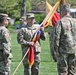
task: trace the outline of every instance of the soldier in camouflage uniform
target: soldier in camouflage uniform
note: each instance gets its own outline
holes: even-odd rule
[[[10,19],[7,14],[2,14],[1,12],[0,17],[0,75],[10,75],[10,71],[11,59],[12,56],[11,51],[11,45],[10,40],[11,40],[9,31],[8,30],[5,26],[9,25],[8,24],[8,19]]]
[[[33,13],[27,13],[26,16],[29,16]],[[35,21],[35,20],[34,18],[34,24],[37,25],[39,24]]]
[[[24,16],[20,18],[21,23],[21,25],[22,23],[21,28],[23,27],[26,27],[27,26],[26,17]]]
[[[31,42],[32,38],[36,32],[39,28],[40,27],[39,24],[34,24],[34,14],[32,13],[28,16],[27,17],[27,27],[25,28],[21,28],[19,32],[18,31],[17,39],[19,44],[21,44],[22,50],[22,58],[28,49],[30,45],[31,46],[34,46],[34,55],[35,55],[34,59],[35,57],[34,61],[35,60],[33,65],[30,69],[30,67],[28,63],[28,56],[25,57],[23,61],[24,69],[24,75],[34,75],[39,75],[40,63],[40,56],[41,48],[40,43],[40,39],[34,44],[34,42]],[[41,33],[40,37],[42,40],[45,40],[44,32],[44,28],[41,28]],[[31,70],[31,74],[30,74],[30,70]]]
[[[70,15],[70,4],[64,4],[62,7],[62,12],[61,10],[62,16],[62,18],[58,22],[54,29],[54,39],[53,37],[54,41],[54,49],[56,52],[57,58],[57,62],[58,74],[61,75],[76,75],[76,19],[72,18]]]

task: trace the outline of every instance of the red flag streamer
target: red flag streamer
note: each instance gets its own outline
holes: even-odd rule
[[[54,12],[54,14],[51,20],[52,20],[52,24],[49,26],[55,26],[57,22],[60,18],[60,14],[58,12]],[[52,10],[53,7],[49,4],[47,0],[46,1],[46,13],[47,13],[51,10]],[[48,22],[46,25],[47,27]]]
[[[56,12],[55,12],[53,17],[52,20],[52,24],[54,27],[59,19],[60,21],[60,14]]]
[[[28,62],[31,67],[34,63],[34,47],[30,46],[28,54]]]

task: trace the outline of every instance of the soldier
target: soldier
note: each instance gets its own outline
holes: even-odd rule
[[[20,19],[22,26],[21,24],[21,28],[24,27],[28,26],[27,25],[26,17],[24,16],[25,17],[21,17]]]
[[[11,61],[12,56],[11,51],[11,45],[10,41],[11,39],[9,31],[6,27],[7,25],[8,27],[8,20],[10,19],[7,14],[4,14],[0,13],[0,75],[10,75],[10,71]]]
[[[35,57],[34,61],[35,60],[33,65],[30,69],[30,67],[27,61],[28,61],[28,56],[26,56],[24,60],[23,59],[24,71],[24,75],[34,75],[39,75],[40,63],[40,54],[41,50],[40,41],[39,42],[40,39],[44,40],[45,40],[44,32],[44,28],[42,26],[41,31],[41,33],[40,38],[34,45],[34,42],[31,42],[32,39],[34,35],[39,28],[40,27],[39,24],[34,24],[34,15],[32,12],[30,15],[26,17],[27,19],[27,27],[25,28],[21,28],[17,36],[18,43],[21,44],[22,50],[22,56],[24,56],[24,55],[28,49],[30,47],[28,46],[33,46],[34,48],[34,56],[35,54],[34,59]],[[30,74],[30,70],[31,70],[31,74]]]
[[[62,8],[62,12],[61,10],[62,17],[57,23],[57,24],[54,29],[54,38],[53,36],[54,42],[54,49],[56,52],[57,60],[57,64],[58,74],[61,75],[76,75],[76,55],[75,57],[76,53],[76,19],[72,18],[70,15],[70,4],[67,4],[67,3],[63,5]]]
[[[34,13],[28,13],[25,15],[29,16]],[[38,25],[36,24],[38,24],[35,20],[34,18],[34,24]]]

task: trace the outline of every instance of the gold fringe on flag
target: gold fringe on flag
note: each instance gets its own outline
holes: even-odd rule
[[[49,12],[41,24],[42,25],[43,23],[44,27],[47,27],[49,24],[53,16],[57,9],[59,5],[61,0],[58,0],[58,1],[54,6]]]

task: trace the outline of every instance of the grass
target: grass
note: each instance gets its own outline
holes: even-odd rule
[[[53,61],[50,51],[49,40],[48,34],[46,34],[46,41],[42,41],[41,39],[41,45],[42,49],[41,54],[41,58],[40,71],[40,75],[57,75],[56,63]],[[21,53],[22,55],[21,51],[21,47],[17,42],[17,33],[16,32],[12,32],[11,34],[12,42],[11,40],[12,46],[12,52],[13,56],[11,68],[11,75],[12,75],[15,69],[21,60],[22,56]],[[24,75],[23,72],[24,69],[22,64],[21,64],[17,71],[15,75]]]

